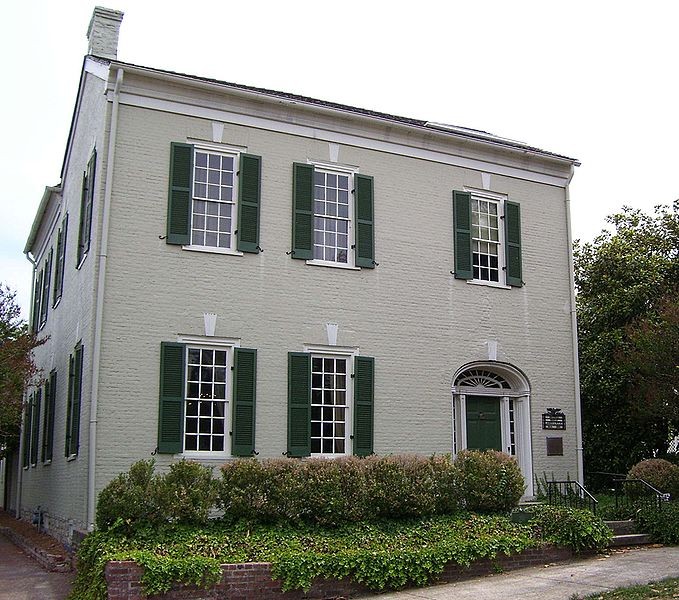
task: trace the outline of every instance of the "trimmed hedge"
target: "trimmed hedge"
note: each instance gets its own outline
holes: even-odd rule
[[[145,524],[156,525],[162,523],[202,524],[207,522],[210,511],[214,508],[223,509],[226,522],[242,520],[251,523],[286,523],[336,527],[349,523],[387,519],[423,518],[436,515],[453,514],[463,509],[480,512],[507,512],[517,504],[524,490],[523,478],[514,459],[495,451],[464,451],[454,463],[449,455],[400,455],[301,460],[283,459],[237,459],[222,466],[220,479],[212,480],[212,470],[197,463],[182,460],[171,465],[167,475],[155,475],[153,460],[137,462],[129,471],[117,477],[100,493],[96,518],[97,529],[104,530],[116,525],[130,530]]]
[[[267,460],[245,459],[229,462],[222,467],[222,478],[219,484],[220,505],[228,518],[241,519],[255,523],[292,522],[334,527],[346,523],[387,518],[423,517],[438,514],[451,514],[460,509],[453,477],[453,464],[449,456],[441,455],[426,457],[411,455],[394,455],[382,457],[326,459],[310,459],[302,461],[293,461],[289,459],[271,459]]]
[[[507,512],[517,505],[525,489],[524,479],[516,462],[513,458],[501,452],[490,450],[485,452],[465,451],[459,453],[453,466],[452,477],[456,482],[462,504],[468,510],[476,512]]]
[[[98,498],[95,520],[98,529],[105,530],[115,525],[127,530],[132,530],[140,526],[154,525],[171,522],[200,525],[207,523],[210,511],[216,502],[216,484],[212,477],[212,469],[191,461],[182,460],[171,465],[168,473],[164,475],[155,474],[155,460],[139,461],[131,466],[129,472],[118,475],[103,489]]]
[[[610,528],[598,517],[589,510],[545,505],[532,507],[526,511],[531,515],[529,523],[533,528],[536,536],[550,541],[556,545],[567,547],[578,553],[598,551],[607,548],[613,534]]]

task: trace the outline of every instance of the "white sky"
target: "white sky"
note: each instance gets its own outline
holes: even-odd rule
[[[125,12],[117,55],[122,61],[290,92],[394,114],[481,129],[581,160],[571,187],[574,237],[589,240],[602,229],[605,217],[625,204],[651,211],[655,204],[669,204],[679,196],[679,53],[678,48],[679,2],[649,0],[645,2],[578,0],[556,2],[515,0],[431,1],[343,1],[251,0],[247,1],[99,0],[105,5]],[[7,0],[0,24],[0,62],[3,92],[0,98],[0,127],[5,142],[0,163],[0,281],[18,290],[18,298],[28,315],[31,269],[22,251],[45,186],[58,183],[82,62],[87,46],[85,35],[95,2],[81,0]]]

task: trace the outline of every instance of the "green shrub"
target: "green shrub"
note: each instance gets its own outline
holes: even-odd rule
[[[567,547],[577,552],[602,550],[607,547],[612,537],[612,531],[601,519],[588,510],[544,505],[530,508],[529,512],[533,515],[529,523],[533,526],[536,536],[540,537],[557,545]]]
[[[232,520],[243,519],[251,523],[291,522],[336,527],[346,523],[384,518],[401,518],[453,513],[458,510],[455,493],[452,462],[448,456],[425,457],[410,455],[396,455],[383,457],[324,459],[309,459],[302,461],[279,459],[257,461],[253,459],[235,460],[222,466],[222,478],[219,484],[219,503],[225,512],[225,518]]]
[[[466,510],[482,512],[508,512],[517,505],[525,489],[524,479],[516,462],[512,457],[500,452],[489,450],[483,452],[466,450],[459,453],[454,463],[452,475],[454,479],[459,499]]]
[[[205,524],[208,520],[210,510],[214,507],[216,500],[216,486],[212,476],[212,469],[195,462],[182,460],[170,465],[169,472],[160,478],[158,489],[159,495],[159,504],[166,519],[188,524]]]
[[[671,501],[673,502],[662,503],[659,511],[653,506],[648,504],[641,507],[636,517],[636,522],[641,530],[649,534],[657,541],[666,544],[675,545],[679,545],[679,501]]]
[[[160,477],[154,474],[155,461],[152,459],[147,461],[142,460],[132,465],[127,473],[122,473],[112,480],[100,493],[98,499],[95,520],[97,528],[102,530],[111,527],[120,519],[123,526],[127,528],[133,528],[142,523],[154,524],[163,520],[163,514],[158,502],[160,482]]]
[[[664,459],[648,459],[638,463],[631,468],[627,475],[627,479],[643,479],[661,492],[671,494],[672,499],[679,499],[679,467]]]

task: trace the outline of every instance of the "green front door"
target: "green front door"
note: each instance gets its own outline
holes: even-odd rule
[[[466,396],[467,448],[481,450],[493,449],[502,452],[501,420],[500,415],[500,398],[477,396]]]

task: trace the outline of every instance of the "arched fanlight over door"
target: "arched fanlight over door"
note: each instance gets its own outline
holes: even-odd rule
[[[455,381],[455,386],[462,387],[477,387],[501,389],[511,389],[510,384],[500,375],[491,371],[483,369],[472,368],[461,373]]]

